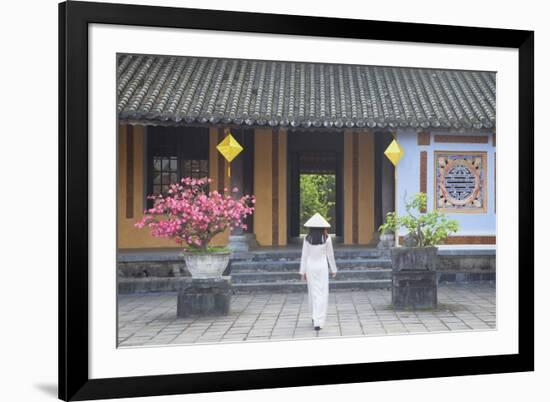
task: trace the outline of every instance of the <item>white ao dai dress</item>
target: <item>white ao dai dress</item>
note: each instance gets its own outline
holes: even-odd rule
[[[309,310],[315,326],[323,327],[325,323],[328,307],[329,285],[329,268],[332,273],[336,273],[337,271],[331,237],[329,235],[325,243],[317,245],[312,245],[304,238],[300,267],[300,274],[306,274],[308,294]]]

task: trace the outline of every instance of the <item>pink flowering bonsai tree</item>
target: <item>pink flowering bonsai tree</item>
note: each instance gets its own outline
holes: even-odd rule
[[[228,229],[241,228],[246,231],[245,218],[254,212],[255,199],[254,195],[244,195],[237,199],[225,188],[223,193],[208,190],[211,179],[198,179],[185,177],[179,183],[171,184],[167,193],[147,197],[154,200],[153,207],[144,211],[144,217],[134,225],[138,228],[147,227],[151,229],[151,235],[155,237],[174,239],[176,243],[183,245],[187,251],[197,251],[202,252],[215,251],[209,244],[215,235]],[[233,188],[232,193],[238,192],[238,188]]]

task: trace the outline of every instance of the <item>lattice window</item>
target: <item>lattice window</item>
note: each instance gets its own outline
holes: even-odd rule
[[[487,188],[486,171],[486,153],[482,152],[441,152],[437,151],[435,154],[435,209],[452,212],[486,212],[486,207]]]
[[[183,161],[183,166],[182,171],[183,177],[203,178],[208,176],[208,159],[199,159],[201,160],[196,159],[192,160],[188,159]]]
[[[209,132],[207,128],[182,127],[149,127],[147,131],[147,195],[154,194],[165,194],[168,190],[170,184],[178,183],[182,177],[204,178],[209,176]],[[147,200],[147,205],[151,207],[151,202]]]
[[[156,194],[166,193],[170,184],[178,181],[179,177],[178,160],[177,156],[153,156],[153,193]]]

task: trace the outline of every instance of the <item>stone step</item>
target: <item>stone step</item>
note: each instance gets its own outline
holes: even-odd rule
[[[191,280],[191,277],[156,277],[134,278],[123,278],[119,277],[117,280],[118,292],[120,294],[130,294],[153,293],[177,292],[188,286]]]
[[[188,277],[152,277],[148,278],[118,278],[118,290],[119,294],[133,294],[177,292],[188,286],[189,282],[192,279]],[[232,277],[232,289],[234,293],[271,292],[279,292],[283,293],[298,292],[307,292],[307,285],[305,281],[299,281],[277,280],[257,282],[234,282],[234,277]],[[392,279],[375,279],[347,280],[339,278],[340,279],[330,279],[329,284],[330,290],[356,290],[379,289],[391,289]]]
[[[274,261],[293,261],[301,259],[301,248],[293,248],[295,249],[271,250],[254,250],[247,252],[234,252],[231,258],[235,260]],[[381,250],[373,248],[352,249],[335,249],[334,253],[336,259],[377,258],[390,258],[389,250]]]
[[[280,281],[293,282],[302,281],[297,271],[292,272],[288,271],[270,271],[248,272],[233,272],[231,274],[233,284],[240,283],[276,282]],[[350,269],[352,270],[339,269],[337,276],[337,280],[357,280],[380,279],[387,279],[391,280],[391,269]]]
[[[231,272],[233,273],[265,271],[291,271],[298,272],[300,264],[300,260],[266,261],[246,260],[248,261],[231,261]],[[354,259],[337,259],[336,262],[338,269],[365,269],[369,268],[376,269],[391,268],[391,260],[386,258],[358,258]]]
[[[307,284],[303,281],[296,282],[280,281],[275,281],[273,282],[249,283],[234,283],[232,287],[235,293],[270,293],[268,292],[282,293],[307,292]],[[345,291],[354,290],[383,289],[391,289],[391,279],[384,279],[352,280],[345,280],[331,279],[329,282],[329,287],[330,291],[347,290]]]

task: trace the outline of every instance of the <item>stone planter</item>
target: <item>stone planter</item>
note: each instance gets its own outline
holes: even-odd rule
[[[200,279],[194,278],[189,282],[179,291],[177,299],[177,318],[183,318],[193,316],[221,316],[226,315],[230,312],[231,296],[231,278],[228,276],[217,278]]]
[[[229,312],[231,300],[231,276],[221,276],[228,265],[231,253],[227,252],[195,253],[183,253],[187,269],[192,276],[191,280],[178,292],[177,307],[177,316],[181,318],[191,316],[227,315]]]
[[[392,267],[394,271],[435,271],[437,267],[438,251],[437,247],[430,246],[432,247],[393,247],[391,250]]]
[[[380,249],[391,249],[395,244],[395,238],[393,233],[384,233],[386,234],[382,234],[379,236],[379,240],[377,244],[377,248]]]
[[[436,247],[397,247],[391,249],[392,271],[392,303],[395,309],[433,309],[437,307],[437,266],[438,256]]]
[[[229,262],[231,252],[227,251],[228,252],[198,253],[185,253],[183,254],[186,266],[192,277],[199,279],[218,278],[222,277],[222,275]]]

